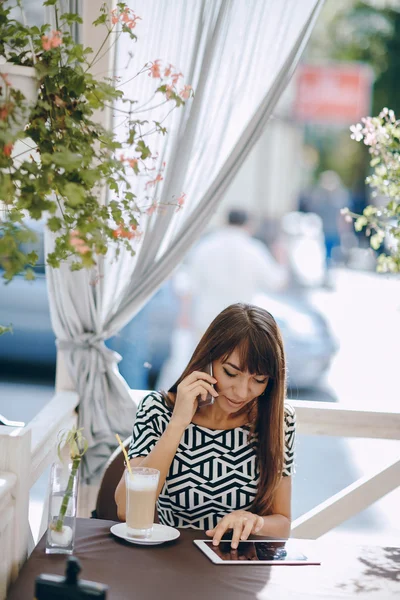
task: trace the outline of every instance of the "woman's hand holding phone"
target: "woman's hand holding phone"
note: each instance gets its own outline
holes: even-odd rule
[[[208,393],[215,397],[219,396],[213,386],[218,381],[207,373],[200,371],[195,371],[189,375],[178,385],[173,414],[171,420],[180,424],[186,428],[190,423],[198,407],[198,397],[206,401]]]

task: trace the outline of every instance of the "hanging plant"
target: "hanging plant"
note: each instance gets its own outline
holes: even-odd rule
[[[54,251],[47,256],[48,265],[55,268],[72,257],[71,269],[91,268],[97,263],[98,257],[107,253],[111,243],[117,247],[117,254],[123,246],[134,255],[132,240],[140,237],[140,216],[158,209],[157,188],[164,167],[152,153],[148,140],[167,131],[162,122],[148,121],[136,114],[135,100],[127,97],[115,80],[95,78],[91,70],[103,56],[107,45],[116,43],[121,36],[128,36],[132,44],[136,42],[135,30],[140,18],[122,1],[111,13],[103,5],[99,16],[92,24],[104,35],[97,54],[75,41],[71,32],[73,25],[83,23],[78,13],[61,13],[56,0],[47,0],[42,4],[53,9],[56,28],[28,26],[12,17],[12,8],[0,3],[0,77],[0,202],[0,264],[5,279],[9,280],[21,272],[29,279],[35,278],[32,268],[39,258],[35,252],[25,253],[20,244],[35,241],[35,234],[24,224],[26,217],[37,220],[45,219],[48,228],[57,234]],[[136,75],[153,77],[155,83],[154,96],[146,103],[150,110],[156,105],[166,105],[166,116],[174,108],[182,106],[193,94],[191,87],[181,83],[181,74],[173,67],[157,60],[145,64]],[[117,99],[123,102],[126,134],[123,141],[95,121],[94,112],[109,109]],[[33,97],[13,86],[10,67],[28,68],[36,74],[36,90]],[[135,198],[130,181],[133,175],[149,177],[144,198]],[[105,188],[112,192],[112,200],[105,204],[99,203],[99,191]],[[171,203],[179,208],[185,199],[183,194]],[[23,148],[17,152],[17,140]]]
[[[377,205],[370,205],[365,208],[362,215],[355,214],[346,208],[341,211],[349,221],[355,220],[354,224],[356,231],[365,230],[370,239],[370,245],[375,250],[379,250],[385,239],[389,254],[382,253],[378,256],[377,267],[378,272],[390,273],[400,273],[400,122],[392,111],[385,107],[377,117],[364,117],[359,124],[351,126],[351,138],[368,146],[371,157],[370,164],[374,172],[365,180],[372,190],[372,198],[377,199]],[[378,205],[379,201],[386,201],[385,205]]]

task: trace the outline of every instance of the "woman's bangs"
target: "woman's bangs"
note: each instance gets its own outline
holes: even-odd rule
[[[276,351],[267,340],[265,335],[261,336],[255,336],[251,334],[242,340],[223,356],[223,361],[227,360],[228,356],[236,349],[238,350],[240,364],[238,365],[242,371],[247,371],[251,374],[266,376],[273,378],[276,377],[278,366],[276,360]]]

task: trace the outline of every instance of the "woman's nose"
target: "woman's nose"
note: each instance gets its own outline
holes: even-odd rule
[[[249,385],[248,381],[243,378],[240,382],[240,380],[235,382],[234,389],[235,396],[238,400],[242,401],[246,401],[249,394]]]

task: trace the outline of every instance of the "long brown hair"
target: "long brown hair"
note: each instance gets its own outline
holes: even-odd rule
[[[257,410],[255,411],[254,432],[258,434],[258,448],[257,457],[260,476],[258,490],[252,506],[254,512],[261,515],[271,513],[274,493],[282,477],[284,445],[284,404],[286,389],[285,357],[281,335],[275,320],[266,310],[252,305],[238,303],[230,306],[221,312],[208,327],[195,350],[185,370],[175,384],[168,391],[176,394],[177,387],[183,379],[196,370],[205,370],[209,363],[219,359],[226,360],[236,348],[239,352],[241,370],[248,370],[251,374],[268,375],[269,381],[265,392],[257,400]]]

